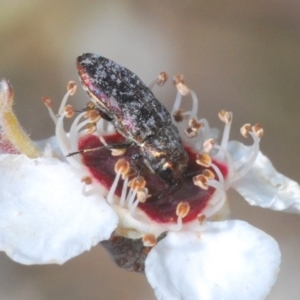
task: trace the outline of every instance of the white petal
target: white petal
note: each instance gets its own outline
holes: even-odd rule
[[[38,148],[44,152],[44,156],[53,156],[53,153],[61,159],[61,160],[66,161],[65,158],[65,157],[62,153],[60,148],[57,142],[57,140],[56,136],[49,137],[51,138],[35,141],[34,142],[34,143]],[[49,152],[51,153],[48,153]]]
[[[233,186],[251,205],[255,205],[276,210],[283,210],[287,212],[300,213],[300,187],[298,183],[292,180],[276,171],[269,159],[260,152],[252,168],[243,178],[236,182]],[[247,157],[246,153],[249,151],[250,147],[245,146],[237,142],[230,142],[230,153],[236,158]]]
[[[87,196],[82,193],[83,184],[78,176],[69,165],[54,158],[29,159],[22,155],[0,155],[0,187],[1,191],[0,206],[0,250],[5,251],[13,260],[25,264],[63,263],[67,260],[87,250],[101,241],[109,238],[112,232],[117,226],[117,216],[101,195],[94,195]]]
[[[166,238],[159,242],[150,252],[146,260],[146,277],[155,291],[157,298],[161,300],[189,300],[194,299],[217,300],[221,299],[226,300],[240,299],[249,300],[264,299],[270,291],[275,282],[279,270],[280,258],[280,252],[276,241],[262,231],[242,221],[209,222],[207,231],[204,231],[201,235],[194,232],[169,232]]]

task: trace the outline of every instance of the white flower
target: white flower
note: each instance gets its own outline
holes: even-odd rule
[[[0,84],[0,98],[1,132],[0,149],[5,153],[0,154],[0,187],[1,191],[0,206],[0,248],[15,261],[25,264],[63,263],[69,259],[82,253],[103,240],[108,239],[118,223],[117,216],[101,195],[85,195],[80,181],[83,175],[68,164],[54,157],[40,157],[40,152],[21,130],[11,109],[13,98],[11,86],[3,80]],[[9,154],[18,152],[23,154]]]
[[[235,221],[210,222],[206,230],[202,235],[194,232],[172,232],[152,249],[146,261],[146,274],[149,282],[154,289],[158,299],[261,299],[267,295],[274,284],[279,271],[278,266],[280,259],[280,254],[277,243],[269,236],[245,222],[235,220]]]
[[[161,184],[154,175],[145,175],[146,181],[139,177],[132,181],[132,170],[127,159],[133,153],[115,152],[111,156],[109,150],[103,147],[98,151],[82,151],[82,155],[68,155],[81,149],[100,147],[118,139],[113,126],[95,115],[96,110],[92,107],[77,116],[68,133],[64,131],[63,118],[73,116],[74,110],[65,104],[68,98],[77,89],[73,83],[69,85],[68,92],[63,100],[57,116],[52,112],[50,99],[45,99],[50,114],[56,125],[56,138],[51,140],[52,146],[34,146],[24,132],[18,126],[12,111],[12,89],[6,81],[2,81],[0,87],[0,122],[1,128],[0,151],[0,180],[1,189],[0,210],[0,249],[17,262],[29,264],[62,263],[102,241],[116,259],[120,257],[126,260],[123,265],[128,269],[144,271],[158,299],[261,299],[267,296],[275,282],[279,271],[280,253],[276,240],[243,221],[227,220],[228,208],[225,192],[232,186],[252,205],[300,213],[300,186],[296,183],[275,171],[271,163],[259,150],[259,142],[263,132],[260,126],[243,126],[242,135],[250,134],[255,142],[248,147],[228,139],[233,114],[222,111],[219,115],[225,126],[221,144],[216,143],[217,132],[209,127],[207,120],[197,118],[197,99],[195,93],[187,88],[180,77],[175,82],[178,90],[172,113],[176,119],[185,119],[177,124],[184,142],[198,153],[196,159],[201,175],[191,171],[184,180],[184,192],[181,186],[174,192],[163,194]],[[182,96],[190,93],[194,103],[190,112],[179,111]],[[124,246],[128,241],[133,245],[131,257]],[[85,127],[92,119],[94,124],[88,128],[89,136]],[[58,143],[61,153],[52,145]],[[169,206],[161,198],[170,200]],[[89,118],[82,121],[82,117],[87,114]],[[156,196],[154,187],[160,192]],[[117,159],[120,153],[124,159]]]
[[[25,264],[63,263],[67,260],[84,252],[101,241],[109,238],[118,221],[116,215],[104,200],[100,201],[95,195],[85,196],[82,191],[82,187],[79,183],[81,177],[67,164],[62,162],[55,158],[42,158],[31,159],[24,155],[1,154],[0,159],[1,186],[0,223],[0,248],[15,261]]]

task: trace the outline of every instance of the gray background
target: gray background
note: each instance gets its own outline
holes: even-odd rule
[[[164,70],[171,74],[179,72],[183,73],[189,86],[196,91],[200,100],[201,116],[207,117],[213,125],[218,126],[217,112],[223,108],[234,112],[232,137],[240,139],[239,128],[246,122],[263,124],[266,133],[261,145],[263,152],[270,157],[279,171],[300,182],[299,146],[300,142],[299,124],[300,98],[300,6],[298,0],[284,1],[277,0],[253,1],[161,1],[157,0],[117,1],[0,1],[0,77],[9,78],[15,89],[15,110],[22,124],[35,140],[53,135],[54,128],[45,108],[40,101],[41,96],[49,95],[57,106],[65,91],[67,80],[78,79],[74,63],[77,56],[84,52],[99,53],[116,61],[134,71],[147,82],[157,75],[159,71]],[[154,299],[154,295],[144,276],[119,270],[99,246],[91,251],[71,260],[62,266],[23,266],[10,261],[5,254],[0,253],[0,299],[40,299],[44,300],[57,299]],[[277,284],[268,299],[299,299],[300,289],[300,216],[281,213],[250,207],[236,193],[230,192],[232,217],[245,220],[273,236],[279,242],[282,253],[282,268]],[[158,97],[169,107],[175,93],[170,84],[169,87],[158,93]],[[80,91],[77,95],[77,107],[82,107],[86,96]]]

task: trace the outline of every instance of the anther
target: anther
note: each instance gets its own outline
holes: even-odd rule
[[[130,169],[130,165],[127,160],[123,159],[120,159],[116,162],[115,167],[115,172],[118,173],[120,172],[122,174],[126,174],[128,173]]]
[[[206,219],[206,216],[204,214],[199,214],[197,217],[197,221],[201,224],[199,225],[203,225]]]
[[[114,156],[120,156],[125,154],[127,150],[126,148],[121,148],[123,149],[111,149],[111,155]]]
[[[203,143],[203,150],[205,153],[209,153],[213,147],[215,143],[215,140],[211,138],[207,140]]]
[[[57,117],[53,111],[53,105],[52,101],[49,96],[46,96],[42,97],[42,100],[45,105],[47,108],[50,116],[54,123],[56,124],[57,120]]]
[[[145,177],[139,176],[137,177],[136,177],[130,181],[129,180],[128,186],[133,190],[138,190],[145,187],[146,183],[146,182],[144,178]]]
[[[157,85],[159,86],[163,86],[168,79],[168,76],[166,72],[161,72],[158,76],[156,82]]]
[[[196,130],[192,130],[194,129],[189,127],[187,128],[186,128],[184,132],[189,138],[193,138],[197,136],[198,134]]]
[[[67,85],[67,90],[70,91],[70,95],[73,96],[75,93],[77,89],[77,84],[73,81],[69,81]]]
[[[196,159],[196,163],[207,168],[211,166],[212,161],[211,157],[206,153],[199,153],[198,155],[197,153]]]
[[[262,137],[264,133],[264,129],[262,128],[260,124],[255,124],[257,125],[252,126],[252,130],[255,135],[259,138],[261,138]]]
[[[203,189],[206,190],[208,189],[208,182],[209,178],[201,174],[193,177],[193,181],[194,185],[198,186]]]
[[[86,176],[82,178],[81,181],[82,182],[83,182],[88,185],[92,184],[92,177],[90,176]]]
[[[232,119],[232,113],[230,112],[224,111],[226,110],[221,110],[218,115],[221,121],[225,123],[226,124],[230,123]]]
[[[139,202],[144,203],[146,202],[147,198],[148,198],[152,195],[149,195],[149,193],[148,189],[144,187],[145,188],[141,188],[137,190],[137,194],[136,196]]]
[[[181,218],[183,218],[187,216],[190,210],[190,206],[188,202],[181,202],[177,205],[176,210],[176,215]]]
[[[202,173],[202,175],[203,175],[209,179],[214,179],[215,178],[215,174],[210,170],[209,169],[205,169]]]
[[[85,106],[86,110],[90,110],[95,108],[96,107],[94,103],[95,102],[90,101],[86,104],[86,108]]]
[[[245,137],[246,139],[248,136],[248,134],[251,130],[251,124],[247,123],[248,124],[244,124],[241,128],[240,131],[241,135]]]
[[[90,120],[91,122],[96,123],[101,119],[101,116],[98,109],[92,109],[88,111],[86,115]]]
[[[200,129],[203,125],[202,123],[198,123],[196,120],[197,119],[191,118],[189,121],[189,127],[196,131]]]
[[[71,105],[66,105],[64,109],[65,117],[68,118],[72,118],[74,115],[74,107]]]
[[[49,99],[51,98],[47,96],[43,96],[42,99],[43,102],[48,109],[52,109],[53,108],[53,104],[51,99]]]
[[[179,123],[180,121],[181,123],[184,119],[183,110],[181,109],[179,109],[175,111],[173,115],[174,120]]]
[[[181,95],[185,96],[189,94],[190,92],[189,88],[188,88],[184,82],[182,73],[174,76],[173,81],[177,89]]]
[[[191,118],[189,121],[189,127],[185,130],[185,134],[189,137],[192,138],[198,135],[198,130],[204,125],[201,123],[199,123],[195,120],[197,119]]]
[[[157,241],[156,237],[152,234],[145,234],[147,235],[143,236],[142,241],[143,241],[143,245],[146,247],[152,247],[156,245]]]

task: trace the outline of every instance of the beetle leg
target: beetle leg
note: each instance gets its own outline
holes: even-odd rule
[[[132,141],[128,140],[122,143],[114,144],[107,144],[109,145],[102,146],[100,147],[104,147],[108,149],[122,149],[127,148],[133,145],[134,143]]]
[[[186,178],[196,176],[202,174],[203,170],[201,171],[195,171],[185,174],[183,174],[183,177],[188,177]]]
[[[131,161],[131,163],[133,166],[137,171],[138,176],[140,176],[140,174],[142,170],[141,164],[140,166],[138,163],[139,159],[143,157],[144,156],[140,153],[136,153],[134,154],[130,157]]]
[[[159,192],[154,194],[154,195],[151,196],[156,197],[158,198],[156,199],[160,199],[159,200],[173,193],[178,187],[179,189],[179,186],[180,180],[177,180],[175,181],[165,189]]]
[[[69,153],[66,157],[75,156],[73,155],[88,153],[86,152],[91,152],[99,150],[107,146],[101,146],[99,147],[92,148],[88,149],[85,149]]]

